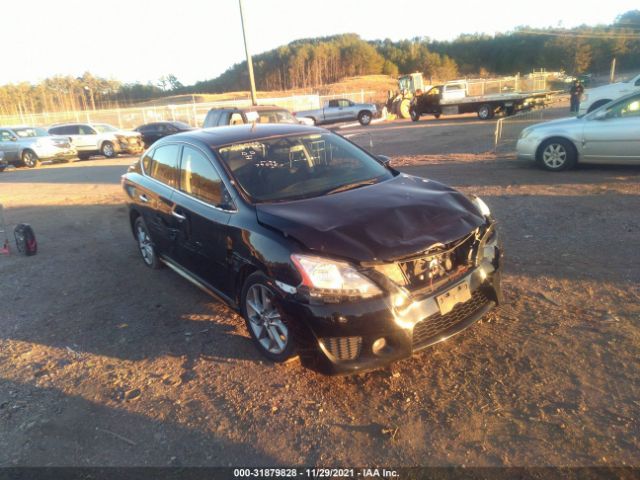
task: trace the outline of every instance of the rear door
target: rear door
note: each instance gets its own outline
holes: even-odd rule
[[[19,159],[19,145],[17,140],[13,132],[7,129],[0,129],[0,149],[4,154],[4,160],[10,163],[16,163]]]
[[[178,184],[178,166],[181,144],[166,144],[158,147],[150,151],[142,160],[143,171],[149,180],[139,185],[134,198],[143,213],[144,219],[157,251],[162,255],[175,259],[176,255],[175,248],[180,219],[176,214],[172,197]]]
[[[177,256],[178,262],[207,283],[226,295],[230,294],[229,276],[230,250],[227,246],[228,224],[234,210],[227,190],[218,172],[214,166],[213,158],[195,146],[185,145],[182,152],[179,189],[174,195],[175,211],[179,216],[179,231],[177,239]]]
[[[583,138],[583,149],[585,161],[602,161],[613,160],[617,163],[636,163],[640,161],[640,93],[613,104],[607,109],[605,117],[597,119],[589,116],[584,123]]]

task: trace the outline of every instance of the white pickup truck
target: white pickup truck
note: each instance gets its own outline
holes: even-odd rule
[[[579,109],[579,115],[583,115],[592,111],[609,102],[622,96],[636,91],[640,92],[640,74],[625,82],[619,82],[588,89],[584,92]]]

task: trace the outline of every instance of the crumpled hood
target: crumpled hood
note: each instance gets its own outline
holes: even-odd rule
[[[296,239],[308,248],[322,254],[347,258],[358,262],[389,261],[424,251],[436,243],[448,243],[462,237],[485,222],[483,217],[462,193],[436,182],[402,174],[385,182],[339,193],[303,200],[271,204],[261,204],[256,206],[258,221]]]

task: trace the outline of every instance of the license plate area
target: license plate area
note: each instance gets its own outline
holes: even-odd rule
[[[471,299],[471,294],[468,282],[463,282],[453,287],[444,293],[436,297],[436,301],[438,305],[441,315],[444,315],[448,313],[459,303],[463,303]]]

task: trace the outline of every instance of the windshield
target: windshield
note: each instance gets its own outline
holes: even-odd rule
[[[231,145],[219,148],[217,152],[222,162],[226,165],[238,184],[255,203],[291,200],[314,197],[361,186],[386,180],[394,176],[391,172],[368,154],[340,136],[329,133],[316,134],[294,135]]]
[[[261,110],[257,112],[258,114],[258,123],[297,123],[295,119],[289,111],[285,110]]]
[[[16,135],[21,138],[50,136],[45,129],[37,127],[25,127],[23,128],[17,128],[13,129]]]
[[[93,126],[95,130],[97,130],[99,133],[116,132],[118,131],[118,129],[108,124],[94,124]]]

